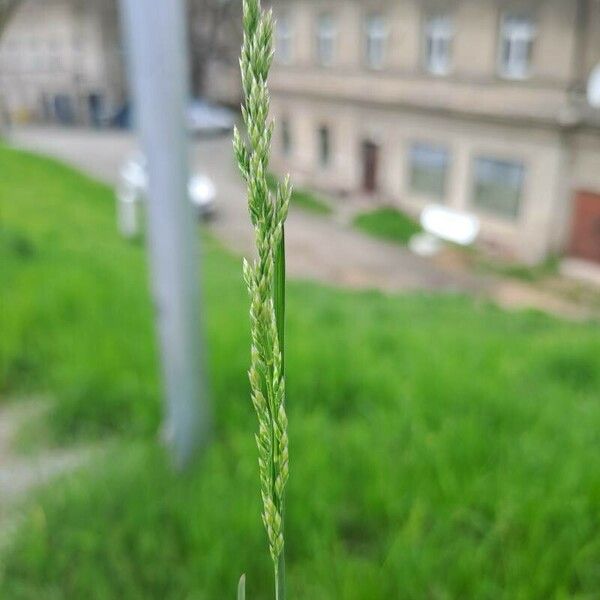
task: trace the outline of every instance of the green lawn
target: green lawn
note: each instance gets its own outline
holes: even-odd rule
[[[290,598],[320,600],[597,598],[600,587],[600,326],[568,323],[534,312],[511,314],[467,297],[420,295],[393,296],[372,292],[348,292],[301,281],[289,284],[287,350],[291,465],[286,539]],[[253,414],[248,395],[248,301],[240,276],[241,264],[205,235],[205,293],[211,380],[216,416],[214,440],[209,452],[186,477],[174,477],[155,441],[160,416],[155,351],[143,249],[116,236],[112,191],[58,164],[0,147],[1,264],[0,387],[4,398],[32,391],[50,392],[58,402],[48,429],[60,441],[109,435],[116,440],[92,468],[46,490],[24,507],[25,519],[16,538],[0,558],[0,597],[15,600],[140,598],[217,600],[233,597],[240,572],[248,573],[248,598],[271,598],[270,566],[260,518]]]
[[[419,224],[403,213],[391,207],[384,207],[357,215],[354,220],[354,225],[358,228],[372,236],[407,245],[412,236],[421,231]]]
[[[484,272],[489,272],[506,277],[517,279],[530,283],[535,283],[557,275],[559,270],[560,259],[556,256],[551,256],[538,265],[530,266],[517,263],[508,263],[497,261],[493,261],[482,256],[476,256],[474,267]]]
[[[324,200],[314,193],[304,189],[294,187],[292,192],[291,205],[318,214],[324,215],[331,214],[332,210],[331,206]],[[277,177],[271,173],[267,173],[267,182],[270,189],[275,191],[278,181]]]

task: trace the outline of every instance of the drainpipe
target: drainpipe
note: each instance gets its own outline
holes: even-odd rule
[[[576,5],[576,21],[575,40],[572,63],[572,80],[570,86],[572,92],[579,94],[584,92],[587,78],[585,59],[586,50],[589,39],[589,21],[591,14],[590,0],[577,0]]]

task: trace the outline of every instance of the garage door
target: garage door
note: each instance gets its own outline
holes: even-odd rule
[[[575,257],[596,262],[600,264],[600,194],[584,191],[580,191],[575,194],[574,203],[574,215],[570,254]]]

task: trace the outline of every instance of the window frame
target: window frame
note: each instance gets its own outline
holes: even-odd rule
[[[381,70],[385,68],[387,60],[387,56],[389,32],[384,11],[373,11],[366,14],[364,20],[364,54],[363,59],[366,67],[373,70]],[[373,60],[371,49],[375,47],[374,44],[380,44],[380,61]],[[378,19],[379,23],[372,28]]]
[[[406,154],[407,166],[407,186],[409,193],[420,197],[438,201],[443,203],[447,200],[448,186],[452,165],[452,151],[450,146],[446,143],[431,140],[415,139],[409,141]],[[414,172],[413,151],[418,148],[425,148],[443,153],[445,154],[445,161],[441,192],[440,194],[425,191],[415,188],[414,183]]]
[[[289,65],[293,63],[294,59],[294,29],[291,16],[288,10],[277,17],[276,22],[275,36],[276,63],[284,65]],[[286,23],[285,29],[281,27],[282,23]],[[286,52],[282,52],[282,47],[286,48]],[[285,41],[285,46],[281,43]]]
[[[332,11],[325,11],[318,14],[316,20],[316,61],[319,66],[326,68],[332,67],[335,63],[336,57],[337,33],[336,20]],[[329,43],[331,54],[327,58],[322,51],[324,42]],[[323,22],[326,18],[330,20],[328,27],[323,27]]]
[[[480,214],[509,223],[518,223],[523,214],[526,197],[527,181],[529,169],[527,161],[518,156],[509,156],[484,150],[473,154],[471,159],[470,176],[470,190],[469,205],[472,209]],[[477,174],[477,166],[479,161],[486,161],[498,164],[517,166],[521,169],[518,201],[514,212],[509,213],[490,206],[482,204],[477,201],[477,189],[478,185]]]
[[[535,16],[529,13],[517,13],[509,11],[504,11],[500,16],[498,32],[497,65],[497,71],[499,76],[504,79],[515,81],[523,81],[531,78],[533,73],[533,67],[534,51],[537,34],[537,26]],[[507,28],[509,27],[507,23],[511,19],[516,20],[529,21],[528,24],[513,25],[512,27],[521,27],[523,31],[519,32],[512,31],[510,38],[511,45],[520,44],[521,51],[529,46],[528,50],[527,63],[520,68],[515,68],[514,63],[511,67],[510,61],[505,62],[505,44],[507,41]],[[530,30],[528,35],[524,32],[527,28]],[[513,47],[512,51],[513,55],[517,51]]]
[[[332,162],[332,142],[331,127],[325,123],[319,123],[317,130],[317,151],[318,165],[320,169],[324,170],[330,167]]]
[[[426,14],[423,21],[422,30],[422,43],[423,47],[422,56],[422,63],[425,70],[428,74],[440,77],[444,77],[452,73],[454,65],[453,60],[454,42],[456,35],[456,29],[454,15],[450,12],[437,12]],[[438,42],[438,50],[441,42],[446,44],[446,55],[444,64],[438,59],[438,65],[433,59],[434,54],[433,50],[434,46],[434,42]],[[433,35],[437,26],[438,31]],[[434,26],[435,21],[438,25]]]

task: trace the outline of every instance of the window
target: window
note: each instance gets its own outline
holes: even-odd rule
[[[474,177],[474,204],[482,209],[500,216],[513,219],[518,216],[520,208],[523,184],[525,175],[525,166],[521,163],[482,157],[478,157],[475,162]]]
[[[288,14],[284,14],[277,19],[276,28],[276,53],[277,61],[282,64],[290,64],[293,59],[293,34],[291,20]]]
[[[317,49],[318,61],[321,66],[330,66],[333,64],[335,51],[335,43],[336,33],[334,20],[331,14],[326,13],[319,16],[318,22],[317,39]]]
[[[384,18],[381,14],[372,14],[367,18],[366,27],[366,63],[369,68],[380,69],[384,67],[387,36],[387,29]]]
[[[329,128],[325,126],[321,126],[318,131],[319,158],[319,162],[322,167],[327,167],[330,162],[330,135]]]
[[[48,63],[49,69],[54,70],[58,70],[61,65],[60,48],[60,44],[56,38],[52,38],[48,40]]]
[[[281,144],[282,152],[285,157],[289,157],[292,152],[292,142],[290,126],[289,119],[285,118],[281,120]]]
[[[425,67],[431,73],[437,75],[445,75],[450,71],[452,58],[452,45],[454,34],[454,26],[452,17],[448,15],[436,15],[428,18],[425,24]]]
[[[506,15],[502,21],[501,28],[499,56],[499,68],[502,76],[513,79],[523,79],[529,77],[534,42],[536,35],[536,27],[531,17],[523,16]]]
[[[410,165],[410,187],[413,192],[434,198],[443,199],[445,192],[447,172],[449,163],[449,152],[446,148],[422,143],[416,143],[411,146],[409,153]]]
[[[72,40],[73,48],[73,50],[79,53],[82,49],[83,45],[83,39],[81,35],[79,34],[75,34]]]

